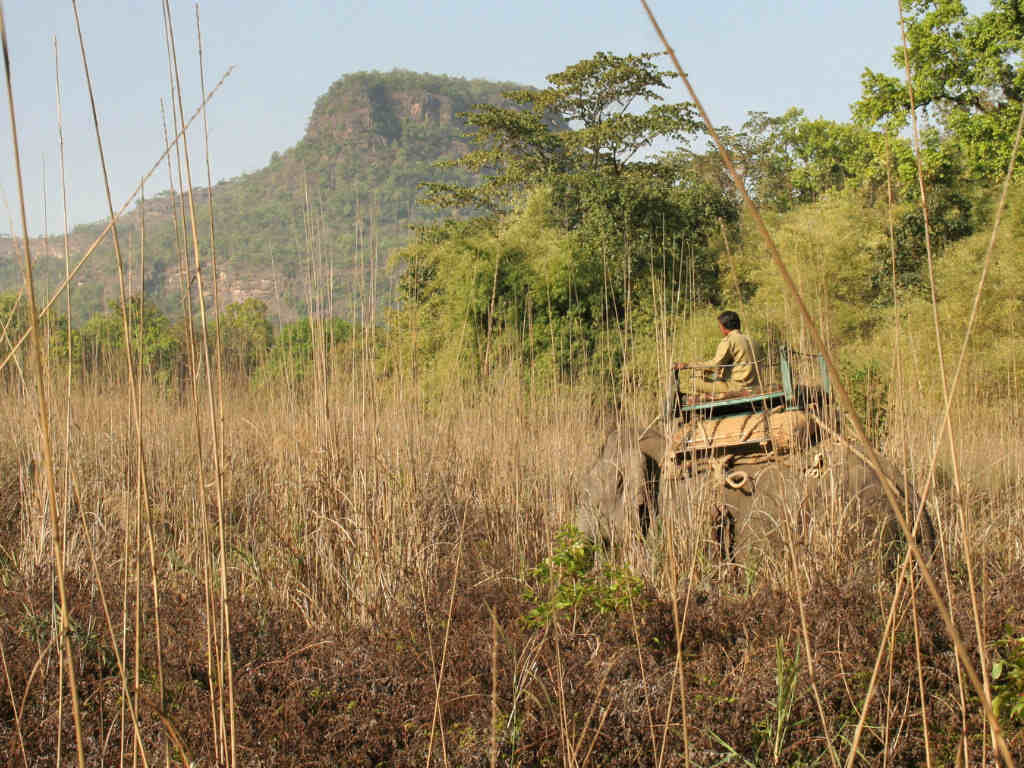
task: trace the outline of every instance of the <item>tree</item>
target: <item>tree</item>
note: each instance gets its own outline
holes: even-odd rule
[[[471,231],[449,221],[422,231],[419,245],[408,252],[411,269],[403,298],[408,300],[428,289],[421,280],[445,280],[428,253],[444,251],[443,242],[468,238],[474,245],[446,250],[488,263],[486,312],[474,320],[483,329],[493,328],[495,307],[519,305],[503,292],[515,286],[520,303],[530,293],[532,284],[507,280],[515,261],[502,245],[506,225],[520,215],[566,233],[571,269],[560,273],[565,285],[546,281],[546,312],[576,312],[578,324],[591,329],[619,323],[636,299],[650,296],[650,280],[670,282],[670,296],[678,279],[681,254],[694,255],[701,292],[710,298],[716,291],[716,264],[705,248],[710,233],[736,217],[736,207],[719,189],[690,171],[678,149],[700,130],[690,104],[665,102],[665,92],[675,74],[657,68],[653,53],[621,56],[601,52],[547,78],[550,85],[542,90],[507,90],[508,105],[485,104],[465,116],[474,150],[451,164],[475,174],[468,183],[428,185],[428,200],[435,205],[477,215]],[[654,155],[654,148],[676,148],[677,152]],[[535,280],[538,275],[528,269],[521,280]],[[534,194],[543,188],[543,204]],[[532,213],[524,212],[533,198]]]
[[[251,298],[241,302],[233,303],[224,308],[220,319],[224,360],[226,366],[234,369],[248,377],[265,356],[273,341],[273,330],[267,315],[268,311],[265,302]]]
[[[427,201],[441,208],[470,208],[495,213],[509,213],[525,190],[539,183],[572,176],[584,170],[603,170],[616,177],[636,169],[632,164],[659,139],[684,142],[701,128],[690,104],[664,104],[662,92],[676,73],[656,68],[654,53],[620,56],[602,52],[547,77],[550,86],[541,90],[519,89],[503,92],[509,106],[485,104],[464,115],[474,149],[448,165],[487,175],[481,182],[469,184],[427,184]],[[639,113],[633,108],[648,104],[647,110]]]
[[[406,306],[393,322],[401,337],[416,344],[415,358],[427,357],[439,364],[430,367],[447,376],[453,367],[484,370],[498,357],[519,356],[531,366],[539,363],[549,370],[572,370],[591,349],[595,327],[592,318],[601,309],[591,302],[600,296],[592,283],[601,276],[588,273],[589,265],[578,259],[572,236],[560,226],[549,188],[536,187],[521,209],[502,218],[500,226],[494,228],[482,220],[451,221],[444,227],[433,230],[434,237],[422,237],[401,252],[404,269],[398,288]]]
[[[23,300],[21,296],[11,293],[1,293],[0,298],[0,345],[4,350],[5,356],[8,349],[8,344],[17,341],[28,327],[27,302]]]
[[[908,50],[915,104],[921,115],[938,123],[954,139],[963,156],[964,167],[972,177],[988,180],[1000,177],[1007,167],[1024,94],[1024,68],[1020,65],[1024,38],[1024,15],[1017,0],[991,0],[991,10],[972,17],[961,0],[911,0],[904,5]],[[862,77],[863,96],[854,106],[854,114],[863,125],[882,125],[894,133],[907,125],[911,107],[904,79],[896,78],[866,69]],[[901,44],[894,53],[893,60],[900,72],[904,71],[904,52]]]
[[[138,297],[129,297],[127,306],[130,346],[134,359],[139,360],[140,350],[143,370],[151,374],[160,372],[164,378],[180,368],[182,351],[182,340],[180,332],[151,302],[144,302]],[[86,365],[93,369],[109,367],[116,371],[124,368],[124,331],[120,303],[111,300],[108,312],[92,315],[81,328],[81,339]]]
[[[851,186],[862,190],[869,205],[880,197],[884,199],[887,182],[891,174],[896,199],[917,197],[916,167],[910,145],[906,139],[857,124],[807,118],[803,110],[793,107],[781,115],[773,116],[763,112],[751,112],[738,132],[722,127],[719,132],[744,179],[751,197],[761,206],[780,212],[820,200],[825,193],[843,190]],[[924,139],[930,152],[926,178],[929,182],[942,184],[957,173],[948,152],[942,151],[938,136],[933,130]],[[717,152],[713,150],[693,160],[704,174],[726,189],[733,183],[724,170]]]
[[[470,221],[449,220],[421,230],[417,242],[399,254],[404,267],[401,298],[407,303],[448,302],[439,316],[459,316],[482,342],[479,359],[486,362],[494,330],[545,320],[549,339],[527,346],[573,350],[553,356],[564,370],[593,343],[599,331],[624,323],[630,307],[652,298],[652,282],[662,283],[665,295],[675,296],[682,277],[679,265],[684,258],[693,264],[689,274],[704,300],[715,296],[718,266],[706,247],[709,234],[737,216],[734,202],[687,166],[686,142],[700,129],[690,104],[664,104],[664,91],[675,74],[657,68],[654,54],[620,56],[602,52],[549,77],[547,89],[506,91],[507,106],[483,105],[465,116],[474,149],[452,164],[475,175],[468,183],[428,185],[429,201],[475,217]],[[678,149],[655,156],[654,148]],[[537,241],[521,235],[530,230]]]
[[[338,317],[321,317],[311,323],[310,316],[305,316],[297,320],[284,324],[264,354],[261,354],[258,367],[254,370],[256,379],[264,382],[282,379],[293,383],[306,379],[313,368],[318,343],[322,341],[327,355],[336,355],[343,345],[351,343],[354,333],[353,325]],[[253,302],[258,305],[263,303],[250,299],[238,307]]]

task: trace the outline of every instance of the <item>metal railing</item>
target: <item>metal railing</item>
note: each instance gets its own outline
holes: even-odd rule
[[[761,399],[780,392],[788,406],[793,406],[809,392],[816,391],[827,397],[832,389],[823,356],[795,351],[784,346],[779,348],[776,355],[764,356],[754,361],[756,382],[752,384],[737,384],[736,390],[727,390],[711,395],[711,403],[718,404],[736,399],[753,398]],[[664,416],[667,421],[683,411],[710,405],[707,393],[701,392],[696,380],[729,382],[731,369],[736,366],[730,364],[711,368],[672,369]]]

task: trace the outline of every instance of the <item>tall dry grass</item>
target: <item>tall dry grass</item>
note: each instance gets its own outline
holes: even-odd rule
[[[486,397],[465,393],[427,408],[414,390],[374,391],[352,402],[350,382],[337,381],[331,393],[331,419],[304,405],[303,391],[255,391],[242,386],[225,396],[225,504],[231,523],[234,574],[245,589],[256,589],[260,599],[307,604],[311,622],[363,618],[415,593],[405,581],[411,574],[430,572],[459,520],[453,510],[471,507],[474,532],[500,558],[515,552],[520,571],[546,549],[550,532],[573,520],[581,474],[601,437],[593,403],[567,393],[560,403],[533,404],[511,375]],[[120,548],[120,531],[134,520],[134,440],[126,392],[95,384],[77,386],[71,401],[76,420],[70,443],[70,467],[76,486],[75,501],[97,527],[96,541]],[[201,528],[212,521],[200,508],[194,480],[194,417],[183,394],[146,384],[143,420],[153,522],[165,563],[178,562],[177,580],[198,574]],[[29,510],[41,508],[30,403],[14,390],[2,400],[7,475],[21,478],[17,503]],[[17,568],[44,568],[47,560],[38,545],[50,535],[45,520],[28,514],[21,517],[20,535],[10,548]],[[80,541],[67,552],[69,568],[86,567]],[[104,553],[103,562],[114,563],[122,556],[113,550]]]
[[[600,394],[583,388],[531,393],[514,367],[499,371],[482,388],[451,391],[445,399],[429,398],[413,380],[384,380],[365,368],[345,369],[348,358],[335,361],[329,388],[330,415],[297,384],[261,388],[235,385],[224,394],[224,506],[227,588],[244,648],[257,617],[301,616],[301,631],[320,638],[355,632],[374,634],[414,615],[431,636],[437,662],[453,620],[479,590],[495,589],[514,603],[530,582],[530,571],[557,547],[556,536],[585,502],[582,480],[613,420]],[[70,452],[57,460],[57,473],[69,470],[73,490],[65,553],[68,578],[75,586],[73,622],[95,619],[96,581],[87,546],[92,541],[106,595],[120,595],[114,624],[142,621],[140,659],[132,662],[130,630],[120,656],[139,667],[143,701],[154,697],[153,600],[147,596],[143,524],[154,538],[157,587],[165,622],[204,624],[205,556],[216,560],[217,511],[208,493],[204,510],[196,485],[194,416],[187,395],[146,381],[143,385],[145,452],[150,520],[137,516],[135,439],[126,390],[99,382],[78,383],[73,390]],[[852,604],[864,600],[884,614],[893,586],[870,561],[870,546],[851,537],[849,511],[838,505],[815,511],[814,523],[756,568],[735,577],[706,555],[714,499],[698,497],[685,515],[668,517],[648,538],[604,555],[603,560],[641,576],[654,603],[679,611],[667,630],[697,658],[709,626],[692,635],[686,614],[704,601],[756,611],[759,600],[807,611],[815,622],[837,597],[822,585],[844,585]],[[956,414],[968,514],[967,545],[981,576],[983,609],[1005,618],[1005,585],[990,597],[988,590],[1021,572],[1021,550],[1019,412],[971,410]],[[18,591],[51,581],[50,524],[29,395],[17,384],[0,401],[3,580]],[[36,705],[20,724],[34,734],[56,727],[52,685],[52,640],[58,633],[57,617],[47,606],[4,604],[4,647],[22,649],[31,636],[47,673],[12,678],[11,693]],[[952,485],[940,480],[929,509],[941,528],[953,602],[963,599],[963,540],[953,512]],[[923,484],[937,407],[916,409],[893,444],[907,443],[911,476]],[[802,676],[801,692],[837,681],[821,679],[821,666],[837,675],[828,659],[828,643],[841,656],[846,637],[791,637],[818,665],[813,678]],[[863,669],[845,669],[840,676],[853,697],[838,715],[828,702],[819,733],[843,734],[855,709]],[[713,743],[698,721],[677,720],[684,701],[691,717],[699,703],[670,686],[671,722],[686,723],[697,743]],[[521,683],[553,696],[598,674],[583,667],[559,679]],[[148,749],[176,753],[167,729],[152,725],[143,732]],[[76,624],[82,654],[113,644],[98,627],[86,632]],[[214,736],[197,727],[179,734],[193,753],[205,754]],[[911,597],[904,592],[891,633],[910,632]],[[180,639],[164,645],[164,667],[203,664],[174,656]],[[86,732],[119,727],[98,717],[85,701]],[[519,637],[495,652],[516,671]],[[629,613],[613,616],[614,629],[584,630],[586,636],[628,630]],[[562,619],[548,629],[571,644],[576,624]],[[87,747],[89,760],[109,751],[116,739]],[[518,618],[503,616],[503,633],[521,633]],[[990,643],[1008,628],[997,622],[983,628]],[[889,651],[890,675],[911,674]],[[65,381],[54,377],[49,389],[59,404]],[[432,694],[450,706],[443,676]],[[242,652],[231,660],[239,669],[251,662]],[[764,711],[774,706],[771,692],[761,692]],[[638,634],[632,653],[650,653]],[[599,750],[588,759],[597,765],[609,761]],[[451,644],[468,630],[455,622]],[[687,669],[683,652],[669,667]],[[941,668],[942,653],[924,663]],[[836,619],[849,607],[832,603]],[[462,672],[449,669],[453,689]],[[243,734],[242,747],[260,752]],[[899,754],[898,738],[884,747]],[[649,712],[657,732],[659,712]],[[56,443],[64,428],[53,426]]]

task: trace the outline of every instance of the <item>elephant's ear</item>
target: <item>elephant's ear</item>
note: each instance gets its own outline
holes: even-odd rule
[[[660,425],[660,418],[654,421],[641,433],[638,441],[639,447],[642,453],[649,458],[660,463],[664,455],[665,447],[665,440]]]

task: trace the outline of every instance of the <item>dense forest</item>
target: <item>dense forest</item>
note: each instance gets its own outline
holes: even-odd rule
[[[416,345],[411,357],[455,361],[485,375],[497,349],[560,377],[586,374],[638,380],[653,388],[671,359],[705,357],[714,337],[713,307],[735,307],[757,335],[808,345],[795,308],[717,153],[690,105],[672,103],[681,87],[661,56],[599,54],[550,76],[547,89],[506,93],[512,105],[479,107],[468,118],[474,148],[457,162],[467,172],[488,171],[479,182],[433,185],[432,202],[478,212],[429,224],[400,255],[399,309],[394,321]],[[868,70],[862,75],[863,91],[846,123],[811,117],[800,107],[775,116],[753,111],[742,127],[718,129],[753,201],[760,208],[829,345],[838,350],[844,374],[882,399],[894,365],[894,337],[909,343],[920,385],[931,392],[943,366],[938,344],[959,349],[1021,112],[1021,71],[1016,59],[1024,24],[1012,3],[994,2],[991,11],[972,17],[959,2],[913,3],[906,22],[915,107],[902,80]],[[1019,200],[1024,191],[1013,174],[1007,211],[994,246],[991,270],[967,363],[974,368],[973,387],[985,398],[1017,391],[1020,381],[1014,343],[1020,306]],[[653,138],[675,140],[675,150],[655,153]],[[894,65],[903,69],[903,47],[894,51]],[[547,120],[554,114],[568,129]]]

